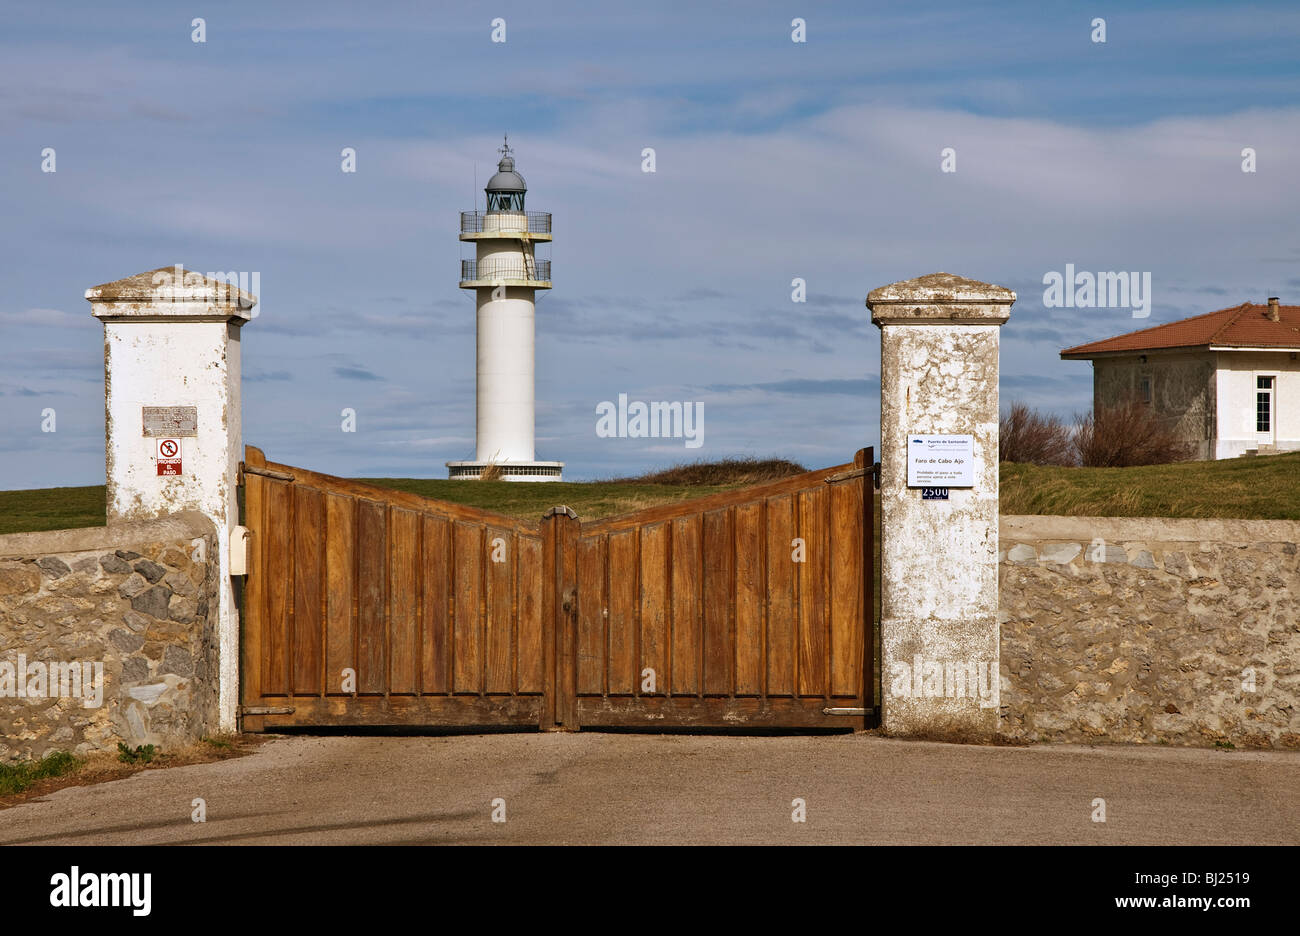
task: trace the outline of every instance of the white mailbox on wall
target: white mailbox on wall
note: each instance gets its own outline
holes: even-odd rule
[[[236,526],[231,530],[229,552],[229,575],[234,576],[242,576],[247,575],[247,542],[250,530],[243,526]]]

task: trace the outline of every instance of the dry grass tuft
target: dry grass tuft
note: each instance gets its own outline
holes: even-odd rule
[[[269,735],[222,734],[208,738],[188,747],[171,752],[161,751],[147,764],[140,763],[128,764],[121,762],[115,752],[99,752],[77,758],[71,768],[57,776],[53,775],[35,781],[18,792],[0,796],[0,810],[31,800],[39,798],[66,787],[91,785],[125,778],[141,771],[205,763],[244,756],[251,753],[263,742],[270,739]]]

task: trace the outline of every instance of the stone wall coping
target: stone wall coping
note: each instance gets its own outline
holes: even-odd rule
[[[158,518],[123,522],[103,527],[94,527],[0,535],[0,558],[17,558],[88,551],[112,550],[143,543],[197,538],[201,536],[215,535],[216,527],[208,517],[199,511],[185,511]]]
[[[999,524],[999,535],[1003,549],[1016,542],[1060,540],[1088,543],[1097,538],[1116,542],[1131,541],[1149,544],[1167,543],[1214,542],[1249,544],[1265,542],[1283,542],[1300,543],[1300,521],[1278,520],[1204,519],[1131,517],[1095,517],[1028,515],[1002,515]]]
[[[868,293],[867,306],[890,303],[918,303],[936,305],[968,302],[980,304],[1012,304],[1016,299],[1015,292],[1004,287],[950,274],[939,272],[879,287]]]
[[[897,325],[967,324],[1000,325],[1008,321],[1010,306],[1016,301],[1016,293],[1003,287],[945,273],[935,273],[871,290],[866,302],[876,326]]]

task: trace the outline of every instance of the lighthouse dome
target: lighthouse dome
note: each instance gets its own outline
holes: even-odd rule
[[[489,193],[524,193],[527,189],[526,183],[522,177],[515,169],[513,157],[507,154],[500,160],[497,173],[492,176],[484,190]]]

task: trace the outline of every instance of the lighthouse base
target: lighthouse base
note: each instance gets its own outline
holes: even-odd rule
[[[485,470],[492,467],[496,480],[516,482],[532,482],[561,481],[563,462],[553,461],[507,462],[465,461],[453,461],[445,463],[449,470],[449,478],[453,480],[479,480]]]

